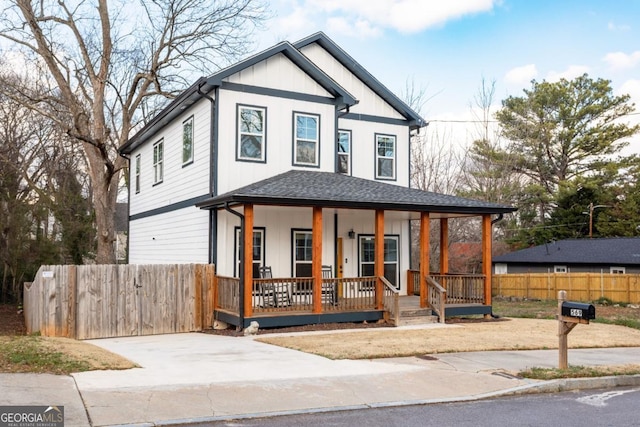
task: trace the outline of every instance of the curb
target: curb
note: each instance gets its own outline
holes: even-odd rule
[[[312,408],[308,409],[253,413],[195,418],[168,420],[151,423],[126,424],[114,425],[109,427],[141,427],[174,426],[213,422],[250,419],[294,415],[347,411],[378,408],[382,408],[449,403],[475,401],[503,396],[517,396],[529,394],[554,393],[567,391],[636,386],[640,386],[640,375],[623,375],[614,376],[587,378],[577,378],[542,381],[509,389],[475,395],[450,398],[383,402],[335,407]]]

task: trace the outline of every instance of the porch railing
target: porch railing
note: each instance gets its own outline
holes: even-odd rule
[[[430,276],[447,290],[447,304],[484,304],[484,287],[485,275],[457,275],[449,274],[443,275],[431,274]]]
[[[427,276],[427,302],[429,307],[438,317],[440,323],[445,323],[445,311],[447,296],[447,290],[444,288],[435,280],[431,276]]]
[[[399,293],[398,289],[389,282],[385,277],[381,277],[381,280],[384,286],[383,292],[383,305],[385,312],[385,316],[388,316],[388,320],[394,325],[397,326],[399,323],[400,308],[399,307]]]
[[[447,304],[484,304],[484,286],[485,276],[480,274],[436,274],[430,273],[428,277],[431,277],[447,291]],[[420,295],[420,272],[417,270],[408,270],[408,285],[410,290],[412,290],[414,295]]]

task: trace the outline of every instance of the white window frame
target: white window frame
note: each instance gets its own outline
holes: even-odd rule
[[[153,159],[154,181],[154,185],[158,184],[163,182],[163,173],[164,143],[164,139],[161,139],[153,145]]]
[[[311,166],[318,167],[319,165],[320,149],[320,115],[307,113],[295,112],[293,114],[293,164],[297,166]],[[298,118],[303,118],[315,120],[315,134],[310,134],[306,132],[304,135],[298,136],[299,129],[298,124]],[[300,144],[309,145],[313,144],[313,161],[308,161],[305,159],[301,159],[298,148]]]
[[[296,268],[298,264],[307,264],[311,265],[312,262],[313,235],[312,230],[300,229],[293,229],[292,232],[292,264],[293,269],[292,274],[293,277],[297,277],[297,268]],[[310,246],[306,245],[303,249],[305,250],[302,258],[298,258],[298,240],[297,235],[305,235],[305,240]],[[311,250],[311,253],[306,252]]]
[[[136,194],[140,193],[140,189],[141,169],[141,154],[137,154],[135,158],[135,169],[134,173],[135,175],[134,179],[135,185],[135,192]]]
[[[182,163],[183,167],[193,163],[194,159],[194,117],[192,116],[183,121],[183,131],[182,158]]]
[[[566,265],[554,265],[554,273],[568,273],[568,269]]]
[[[498,275],[501,274],[508,274],[508,264],[504,263],[495,263],[494,268],[494,274]]]
[[[625,267],[617,266],[611,266],[610,269],[610,274],[626,274],[626,269]]]
[[[266,119],[267,111],[265,107],[252,106],[248,105],[237,105],[237,126],[236,159],[241,161],[266,162]],[[260,117],[261,121],[259,130],[243,129],[243,111],[254,112],[260,113],[255,116]],[[244,137],[251,138],[259,143],[259,155],[253,156],[247,154],[243,149],[244,145],[243,140]]]
[[[396,180],[397,147],[397,139],[395,135],[381,134],[375,133],[375,178],[383,180]],[[380,152],[381,144],[382,143],[387,141],[392,143],[392,153],[390,156],[385,149],[383,154]],[[391,175],[383,175],[381,165],[382,162],[386,163],[391,162],[392,171]]]
[[[347,175],[351,175],[352,141],[352,132],[349,130],[340,130],[338,131],[337,152],[337,163],[336,167],[338,172]],[[347,145],[347,151],[342,151],[343,147],[342,140],[343,142],[343,136],[346,137]],[[346,165],[346,172],[342,167],[343,164]],[[344,158],[344,162],[342,161]]]
[[[383,263],[386,265],[395,265],[395,279],[386,278],[398,289],[400,289],[399,271],[400,267],[400,240],[398,235],[384,235],[384,250],[383,248],[384,257]],[[375,262],[375,254],[372,254],[374,258],[365,260],[363,250],[363,244],[365,241],[372,244],[375,252],[375,236],[371,235],[358,235],[358,258],[359,264],[358,269],[360,276],[365,276],[363,270],[363,266],[367,265],[374,266]],[[388,250],[390,242],[394,242],[395,250],[395,258],[391,258],[392,253]],[[361,290],[371,289],[371,286],[367,286],[366,284],[361,284],[359,288]]]

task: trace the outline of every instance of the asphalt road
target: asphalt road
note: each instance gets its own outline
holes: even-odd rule
[[[207,426],[265,426],[297,426],[350,426],[383,427],[403,426],[454,426],[458,427],[473,426],[559,426],[563,427],[640,426],[640,388],[621,388],[549,394],[537,394],[469,402],[383,408],[336,412],[325,412],[265,418],[225,421],[197,425],[202,427]]]

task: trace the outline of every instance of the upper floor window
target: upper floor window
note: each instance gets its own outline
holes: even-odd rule
[[[567,266],[563,265],[554,265],[554,273],[567,273],[568,271],[568,270]]]
[[[351,131],[341,130],[338,133],[338,142],[337,146],[338,156],[338,161],[337,168],[339,173],[350,175],[351,173]]]
[[[241,160],[258,161],[265,161],[266,145],[265,136],[266,110],[265,108],[245,106],[238,106],[238,130],[237,153],[237,159]]]
[[[381,179],[395,179],[396,175],[396,137],[391,135],[386,135],[376,134],[376,178]]]
[[[141,162],[141,156],[139,153],[135,158],[135,193],[139,193],[140,191],[140,182]]]
[[[154,180],[154,184],[162,183],[163,179],[163,139],[160,140],[153,145],[153,158]]]
[[[315,166],[319,166],[319,124],[320,118],[318,115],[314,115],[299,113],[294,113],[294,165]]]
[[[193,130],[193,116],[183,122],[183,141],[182,160],[183,166],[192,163],[194,158]]]

